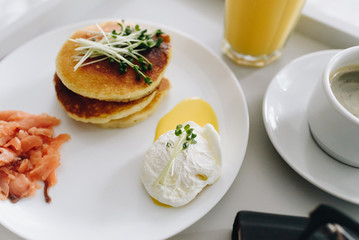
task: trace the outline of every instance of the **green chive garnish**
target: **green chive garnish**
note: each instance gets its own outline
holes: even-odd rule
[[[108,59],[112,63],[117,62],[119,65],[119,72],[123,73],[127,72],[127,67],[129,66],[135,70],[138,79],[144,79],[144,82],[149,85],[153,83],[150,77],[145,75],[145,73],[153,68],[152,63],[141,54],[141,52],[148,50],[154,47],[159,47],[164,40],[159,35],[163,34],[162,30],[150,31],[146,29],[141,29],[139,25],[135,25],[134,27],[124,25],[124,22],[120,23],[116,23],[122,28],[118,31],[114,30],[110,32],[104,32],[102,28],[97,24],[99,31],[96,36],[96,38],[102,35],[102,39],[97,41],[93,36],[88,39],[81,38],[77,39],[70,39],[70,40],[79,44],[79,47],[75,49],[78,53],[74,57],[74,61],[78,62],[74,68],[74,72],[80,67]],[[84,62],[90,58],[96,58],[94,61]]]

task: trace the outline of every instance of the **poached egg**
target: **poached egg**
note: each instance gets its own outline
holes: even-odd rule
[[[163,204],[174,207],[179,207],[185,205],[194,199],[197,195],[205,186],[213,184],[217,181],[221,174],[221,157],[220,138],[218,133],[214,126],[210,123],[203,124],[205,121],[200,120],[203,127],[194,122],[200,117],[208,120],[208,114],[210,114],[212,120],[215,115],[210,105],[202,100],[199,100],[208,105],[208,110],[203,113],[203,104],[198,105],[202,110],[202,114],[198,115],[198,111],[193,110],[198,116],[193,117],[194,121],[180,122],[182,126],[188,125],[187,129],[191,128],[192,132],[195,136],[194,141],[190,141],[186,140],[187,136],[185,129],[181,135],[176,134],[175,127],[167,131],[156,137],[157,140],[152,144],[146,153],[141,174],[141,180],[146,190],[152,198]],[[156,134],[158,135],[158,129],[161,128],[160,123],[169,116],[167,114],[159,123]],[[184,100],[193,107],[193,101]],[[169,126],[173,126],[168,121],[164,121]],[[186,148],[184,146],[185,141],[189,143]],[[170,111],[169,115],[177,115]],[[217,125],[217,119],[215,118],[214,124]],[[175,117],[169,118],[179,120]]]

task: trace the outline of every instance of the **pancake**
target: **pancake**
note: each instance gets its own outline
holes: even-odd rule
[[[149,85],[144,82],[143,78],[139,80],[134,70],[130,67],[127,68],[127,73],[120,74],[118,63],[110,63],[110,61],[106,60],[80,67],[74,72],[74,67],[77,63],[73,58],[77,53],[75,48],[79,46],[78,44],[69,40],[65,42],[58,54],[56,61],[56,70],[57,74],[65,86],[72,91],[83,96],[100,100],[113,101],[132,101],[143,97],[154,91],[158,87],[170,60],[172,52],[169,35],[161,35],[163,42],[159,47],[155,47],[142,53],[152,64],[152,69],[144,73],[151,78],[153,84]],[[89,38],[95,35],[94,31],[99,32],[99,29],[94,25],[77,31],[70,37],[71,39],[82,38]],[[120,27],[117,21],[111,21],[99,24],[105,32],[119,31]]]
[[[167,94],[169,91],[171,87],[169,79],[163,78],[158,89],[154,98],[149,105],[147,105],[144,109],[129,116],[124,118],[112,120],[106,123],[96,124],[97,125],[104,128],[123,128],[130,127],[139,123],[147,118],[153,114],[153,113],[157,108],[162,100]]]
[[[67,114],[72,118],[78,121],[90,123],[104,123],[109,121],[113,119],[117,119],[126,117],[136,112],[140,111],[148,105],[154,99],[157,89],[150,94],[140,99],[128,102],[123,102],[103,101],[95,99],[84,97],[80,95],[75,93],[64,86],[57,74],[55,74],[54,78],[54,82],[57,98],[60,104]]]

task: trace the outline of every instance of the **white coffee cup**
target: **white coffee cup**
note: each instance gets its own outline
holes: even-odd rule
[[[335,73],[340,69],[348,66],[359,65],[359,46],[340,51],[330,59],[325,68],[321,80],[317,82],[308,105],[308,121],[312,136],[319,146],[327,153],[334,158],[344,163],[355,167],[359,167],[359,118],[355,116],[345,108],[342,105],[337,99],[333,93],[330,85],[330,81],[334,73]]]

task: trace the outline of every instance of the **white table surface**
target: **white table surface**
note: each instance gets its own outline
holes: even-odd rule
[[[299,31],[294,32],[289,41],[281,58],[270,65],[261,69],[241,67],[236,65],[222,55],[220,50],[223,32],[224,1],[218,0],[166,0],[134,0],[130,1],[120,0],[95,0],[90,3],[84,0],[78,1],[62,1],[50,0],[50,6],[46,11],[34,10],[41,19],[32,19],[31,28],[21,30],[23,34],[27,34],[31,37],[63,25],[84,20],[102,18],[133,18],[147,20],[164,24],[189,34],[214,52],[224,60],[235,74],[244,92],[248,104],[250,123],[249,141],[245,158],[239,173],[230,189],[220,202],[206,215],[202,219],[171,239],[230,239],[233,221],[237,212],[241,210],[249,210],[305,216],[320,203],[329,204],[340,209],[359,220],[359,206],[339,199],[326,193],[305,180],[289,167],[276,151],[269,139],[264,127],[262,115],[262,105],[264,94],[269,84],[276,73],[291,60],[307,53],[331,48],[330,44],[318,41],[307,35],[305,30],[307,22],[299,22]],[[13,240],[23,239],[0,225],[0,239]],[[337,42],[337,47],[346,47],[344,42],[342,46]]]

